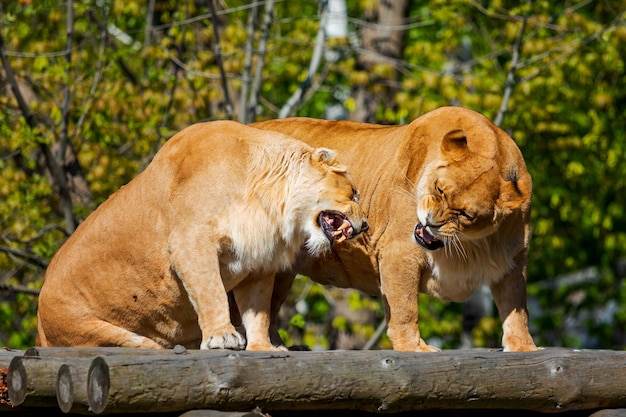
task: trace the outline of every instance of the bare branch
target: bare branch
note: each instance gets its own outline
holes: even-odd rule
[[[122,71],[131,82],[134,85],[140,85],[139,80],[137,77],[123,59],[117,56],[116,62]],[[93,11],[91,9],[86,12],[88,18],[97,25],[98,29],[108,34],[109,30],[101,20],[97,18]],[[113,49],[117,49],[117,45],[113,42],[109,40],[107,44],[113,48]]]
[[[208,79],[216,80],[221,78],[220,76],[212,73],[202,72],[204,71],[198,71],[190,67],[176,56],[169,51],[165,49],[164,50],[167,54],[169,59],[177,66],[184,71],[190,76],[195,76]]]
[[[98,53],[99,58],[96,65],[96,70],[95,70],[90,89],[89,94],[82,107],[83,110],[76,123],[74,130],[74,136],[78,136],[82,126],[87,116],[90,111],[101,79],[103,74],[103,61],[100,57],[104,56],[106,44],[106,32],[101,30],[101,38]]]
[[[269,29],[271,25],[274,4],[274,0],[267,0],[265,7],[265,11],[264,15],[258,54],[257,61],[257,65],[255,71],[255,75],[252,84],[250,97],[250,101],[248,106],[249,122],[253,121],[256,114],[256,109],[260,93],[262,78],[262,72],[264,65],[265,57],[267,49],[267,40],[269,36]]]
[[[74,19],[73,0],[68,0],[67,3],[66,36],[66,52],[65,59],[67,67],[66,70],[66,77],[63,89],[63,98],[61,110],[61,125],[58,152],[56,156],[57,162],[63,163],[68,145],[69,137],[69,112],[71,97],[70,84],[72,65],[72,51],[71,51],[73,35]]]
[[[370,338],[363,347],[362,350],[371,350],[379,341],[387,328],[387,323],[386,319],[383,319],[379,324],[373,335]]]
[[[620,27],[625,25],[626,18],[626,14],[620,15],[609,24],[598,31],[581,39],[577,39],[565,45],[546,52],[538,57],[541,58],[556,52],[561,52],[561,54],[532,73],[518,80],[520,84],[536,77],[543,73],[547,69],[565,60],[580,50],[584,46],[592,42],[602,38],[605,34],[615,30]],[[528,66],[528,61],[522,65],[519,65],[520,69],[523,66]],[[532,61],[539,59],[535,58]]]
[[[233,111],[232,102],[230,98],[226,76],[223,64],[219,33],[217,25],[217,14],[213,0],[209,0],[208,3],[210,8],[212,24],[214,36],[214,52],[216,61],[220,72],[222,88],[224,94],[225,108],[228,119],[232,119]]]
[[[145,32],[144,37],[144,47],[150,46],[151,41],[151,36],[154,29],[153,25],[154,23],[154,18],[155,6],[156,0],[149,0],[148,3],[147,20]]]
[[[25,294],[38,296],[40,294],[40,290],[39,289],[31,288],[21,285],[16,285],[0,284],[0,291],[1,291],[9,293],[23,293]]]
[[[508,109],[508,106],[513,89],[517,83],[515,73],[518,67],[520,60],[521,51],[523,44],[523,37],[526,27],[528,17],[524,16],[521,21],[520,29],[519,29],[513,49],[512,58],[509,70],[507,74],[506,84],[501,105],[494,120],[494,124],[500,126]]]
[[[470,0],[471,4],[478,10],[482,13],[489,17],[504,20],[513,21],[518,20],[518,17],[510,16],[508,15],[491,12],[488,10],[483,6],[476,0]]]
[[[8,247],[4,246],[0,246],[0,251],[12,256],[22,259],[24,261],[44,269],[48,267],[49,261],[46,259],[21,250]]]
[[[321,9],[320,26],[318,31],[315,45],[307,76],[300,86],[288,100],[279,113],[279,118],[283,118],[289,116],[293,110],[300,102],[307,89],[311,86],[312,78],[316,72],[322,59],[325,43],[325,30],[327,18],[326,2],[321,2]]]
[[[247,39],[245,47],[244,68],[242,76],[242,86],[240,98],[240,108],[239,121],[243,123],[248,123],[253,120],[249,114],[247,102],[248,102],[248,96],[251,80],[252,58],[253,54],[254,34],[254,28],[258,13],[258,7],[253,7],[250,11],[246,28],[247,34]],[[259,61],[258,65],[262,65],[263,63]]]
[[[147,157],[143,165],[140,170],[141,172],[146,168],[158,151],[164,138],[162,132],[165,127],[166,127],[171,115],[175,96],[175,92],[179,85],[178,76],[178,72],[181,69],[176,65],[174,65],[174,73],[173,80],[174,80],[169,92],[169,98],[167,106],[165,111],[163,115],[163,119],[160,125],[157,129],[157,137],[150,153]]]
[[[58,187],[64,216],[67,234],[71,234],[76,229],[77,222],[73,215],[73,204],[66,176],[62,166],[56,160],[49,146],[44,143],[40,143],[39,146],[45,157],[46,163],[54,181]],[[28,106],[20,90],[11,66],[4,52],[4,39],[0,33],[0,57],[7,79],[23,115],[29,126],[33,129],[38,126],[38,122]]]

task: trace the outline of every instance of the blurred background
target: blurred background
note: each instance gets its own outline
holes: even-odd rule
[[[5,0],[0,5],[0,346],[23,348],[34,344],[37,296],[48,261],[77,225],[103,200],[143,169],[167,138],[190,123],[229,118],[245,122],[288,116],[346,119],[389,124],[404,124],[444,104],[462,106],[481,112],[507,131],[521,148],[535,183],[528,279],[529,305],[533,337],[542,346],[626,349],[626,186],[626,0],[526,1],[492,0],[271,0],[254,2],[229,0]],[[354,291],[323,287],[299,276],[281,316],[281,331],[288,344],[306,344],[315,349],[389,348],[380,300]],[[444,348],[500,347],[501,324],[487,290],[481,290],[466,304],[443,303],[421,295],[420,328],[425,339]]]

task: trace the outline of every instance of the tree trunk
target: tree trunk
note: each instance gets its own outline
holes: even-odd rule
[[[362,28],[361,33],[362,49],[357,58],[357,64],[360,69],[369,73],[369,81],[365,84],[356,86],[353,93],[356,104],[355,110],[351,113],[350,119],[365,122],[377,122],[376,112],[381,103],[385,106],[392,105],[396,88],[388,84],[382,87],[381,82],[392,83],[397,80],[397,71],[393,75],[387,74],[379,79],[372,70],[376,64],[383,64],[390,65],[389,58],[400,59],[402,55],[405,31],[401,27],[404,22],[408,3],[407,0],[390,1],[386,0],[377,0],[377,10],[364,17],[370,24]]]

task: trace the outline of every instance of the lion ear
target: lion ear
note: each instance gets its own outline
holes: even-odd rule
[[[313,153],[311,157],[312,161],[316,164],[324,164],[333,171],[338,172],[346,172],[347,168],[343,165],[339,164],[336,160],[336,152],[333,150],[325,148],[316,148]]]
[[[498,206],[506,210],[515,210],[530,202],[532,190],[532,182],[530,174],[518,175],[517,170],[513,170],[503,178],[500,189],[500,195],[498,201]]]
[[[312,157],[316,162],[321,163],[331,164],[334,162],[336,154],[335,151],[325,148],[316,148],[313,153]]]
[[[453,160],[458,161],[466,157],[469,152],[466,135],[464,131],[460,129],[449,131],[444,137],[441,146],[442,153],[448,158]]]

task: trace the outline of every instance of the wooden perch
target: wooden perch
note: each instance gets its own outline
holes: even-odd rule
[[[23,350],[16,350],[12,349],[0,348],[0,368],[8,368],[9,365],[12,359],[16,356],[21,356],[25,353],[24,352]]]
[[[17,406],[22,405],[38,407],[48,407],[56,405],[56,375],[59,368],[63,363],[59,358],[50,358],[46,359],[37,357],[28,357],[30,356],[19,357],[15,356],[11,361],[9,366],[7,382],[9,395],[12,405]]]
[[[168,412],[201,409],[247,412],[258,407],[265,412],[273,413],[324,410],[356,410],[375,413],[408,412],[427,410],[527,410],[548,413],[626,407],[626,352],[608,351],[584,351],[552,348],[530,353],[507,353],[483,350],[446,351],[438,353],[411,353],[390,351],[266,352],[211,351],[159,350],[145,351],[115,348],[39,350],[39,358],[14,358],[15,365],[9,370],[9,379],[15,378],[13,372],[25,381],[24,403],[50,407],[52,391],[62,411],[103,413]],[[12,402],[16,389],[9,386]]]
[[[87,373],[93,359],[98,356],[121,355],[129,356],[138,355],[144,357],[155,355],[163,356],[187,353],[186,349],[180,345],[171,350],[139,349],[129,349],[117,347],[69,348],[49,348],[35,347],[27,349],[22,357],[15,355],[10,362],[7,381],[9,396],[12,406],[43,407],[51,407],[58,406],[64,412],[83,412],[88,411],[87,391]]]
[[[432,354],[406,353],[390,351],[296,352],[274,353],[213,351],[200,355],[178,356],[117,356],[96,358],[91,365],[88,378],[88,399],[93,412],[128,412],[139,408],[145,411],[170,411],[194,408],[208,408],[224,410],[249,410],[257,406],[265,410],[283,410],[348,409],[376,412],[394,412],[433,409],[524,409],[543,412],[622,407],[626,405],[626,352],[550,350],[532,353],[469,352],[453,351]]]

